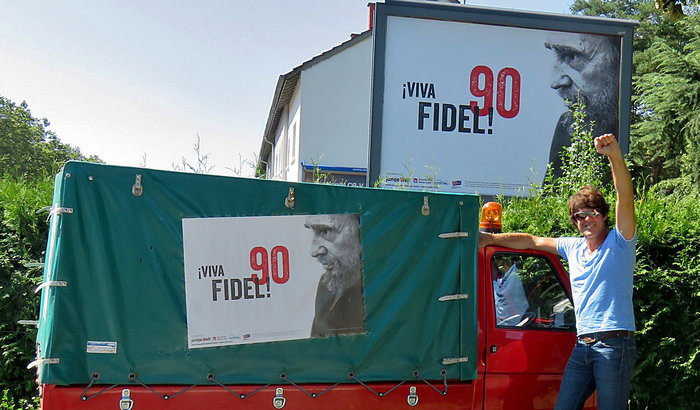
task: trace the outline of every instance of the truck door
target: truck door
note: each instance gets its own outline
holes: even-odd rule
[[[524,409],[554,408],[562,375],[575,341],[575,319],[566,274],[558,260],[553,255],[532,251],[516,251],[504,248],[486,247],[481,279],[485,281],[486,343],[485,408]]]

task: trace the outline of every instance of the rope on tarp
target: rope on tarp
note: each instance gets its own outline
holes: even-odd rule
[[[212,373],[207,374],[207,379],[215,383],[229,392],[234,395],[240,398],[240,399],[244,399],[255,394],[264,389],[270,386],[272,384],[267,384],[257,389],[250,393],[246,394],[239,394],[235,392],[227,386],[216,379]]]
[[[340,384],[340,382],[335,383],[319,393],[311,393],[309,392],[299,385],[290,380],[285,373],[282,373],[279,378],[289,383],[299,390],[306,394],[308,396],[312,398],[315,398],[319,397],[329,391],[333,388]]]
[[[420,380],[429,386],[439,394],[443,396],[447,395],[448,388],[447,377],[447,372],[443,369],[441,372],[443,383],[443,391],[441,391],[437,388],[429,381],[421,376],[420,376],[420,371],[416,370],[412,373],[415,378]],[[400,386],[409,381],[407,380],[402,381],[387,391],[385,392],[378,392],[373,389],[369,386],[360,380],[355,377],[353,373],[348,374],[348,378],[358,383],[374,394],[378,397],[383,397],[387,395]]]
[[[133,381],[145,388],[162,399],[167,400],[171,399],[178,396],[183,393],[197,386],[196,384],[187,387],[174,394],[170,395],[162,395],[141,381],[137,378],[135,373],[129,373],[128,377],[130,381]]]
[[[149,386],[138,379],[135,373],[129,373],[128,377],[129,381],[136,383],[164,400],[168,400],[178,396],[199,385],[195,384],[187,387],[171,395],[162,395]],[[237,393],[219,380],[211,372],[206,376],[207,380],[221,387],[233,395],[241,399],[245,399],[259,392],[273,384],[266,384],[247,394]],[[318,398],[343,382],[336,382],[320,392],[310,392],[300,385],[291,380],[285,373],[280,373],[280,379],[291,385],[311,398]],[[348,374],[348,379],[362,386],[376,396],[381,398],[386,396],[405,383],[409,382],[409,380],[404,380],[398,383],[385,392],[379,392],[358,378],[352,372]],[[420,380],[442,396],[447,395],[448,388],[447,371],[443,369],[441,371],[443,386],[442,392],[432,383],[421,376],[418,370],[413,371],[414,379]],[[114,388],[120,384],[114,384],[103,389],[95,393],[88,395],[89,390],[100,377],[98,373],[93,373],[90,382],[85,388],[81,397],[84,402]]]
[[[92,385],[100,378],[99,373],[93,373],[91,377],[91,380],[84,390],[82,395],[81,396],[82,401],[86,401],[107,391],[117,386],[118,386],[118,384],[114,384],[101,390],[96,393],[89,395],[87,394]]]
[[[394,390],[406,382],[405,380],[399,383],[387,391],[385,392],[377,392],[369,386],[354,376],[354,372],[353,374],[352,372],[348,374],[348,378],[358,383],[374,394],[378,397],[383,397],[387,395]]]
[[[447,373],[445,369],[441,370],[441,374],[443,378],[443,391],[438,390],[432,383],[422,377],[418,371],[418,370],[414,371],[414,377],[418,378],[419,379],[429,386],[434,390],[440,394],[444,396],[447,395],[448,390],[447,375],[446,377]]]

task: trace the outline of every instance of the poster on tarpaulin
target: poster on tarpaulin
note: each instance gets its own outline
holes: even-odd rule
[[[188,343],[188,348],[196,348],[313,338],[364,333],[365,329],[360,221],[358,214],[322,214],[314,215],[195,218],[182,218]]]
[[[383,187],[495,195],[527,195],[532,184],[541,184],[551,161],[555,177],[561,174],[560,150],[570,144],[573,120],[569,107],[578,98],[584,103],[589,120],[594,122],[593,134],[620,133],[621,35],[509,26],[505,19],[497,25],[462,21],[453,13],[456,21],[389,15],[376,23],[384,28],[380,49],[375,49],[375,85],[379,77],[381,97],[374,96],[370,167],[370,179],[380,180]],[[451,12],[458,12],[460,7],[450,7]]]

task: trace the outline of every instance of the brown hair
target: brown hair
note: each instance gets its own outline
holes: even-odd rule
[[[596,188],[590,185],[586,185],[581,187],[578,192],[571,196],[568,203],[569,217],[572,224],[575,228],[577,226],[575,216],[574,218],[574,213],[583,208],[589,208],[598,209],[605,219],[608,217],[610,205],[605,200],[602,193]],[[606,220],[606,225],[608,224],[608,220]]]

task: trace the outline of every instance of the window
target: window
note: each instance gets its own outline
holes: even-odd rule
[[[506,253],[499,252],[494,255],[491,261],[491,267],[496,319],[496,327],[513,327],[531,329],[559,329],[566,330],[575,328],[574,312],[572,304],[560,282],[556,273],[545,257],[540,256]]]

